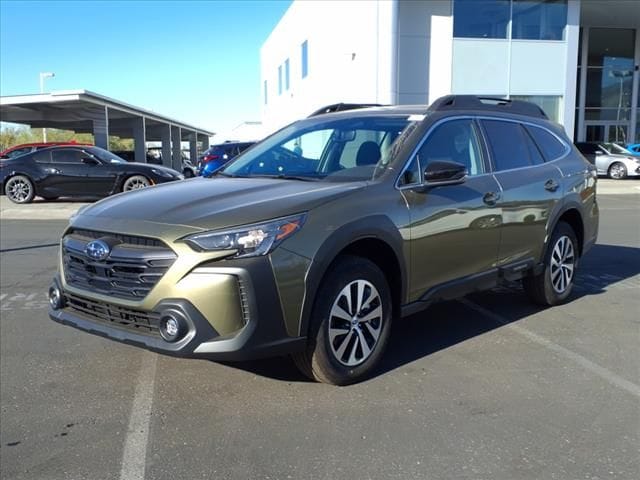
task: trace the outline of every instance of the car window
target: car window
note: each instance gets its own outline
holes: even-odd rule
[[[51,152],[49,151],[41,151],[34,154],[33,158],[36,163],[51,163]]]
[[[482,122],[487,136],[489,146],[496,171],[501,171],[530,166],[532,163],[526,141],[525,132],[519,123],[494,120],[483,120]]]
[[[56,149],[51,151],[52,159],[53,163],[71,163],[78,164],[82,163],[82,158],[88,155],[80,150],[72,149]]]
[[[401,176],[398,183],[400,187],[401,186],[419,185],[421,182],[420,164],[417,154],[412,160]]]
[[[461,119],[448,121],[436,127],[429,135],[417,154],[420,169],[425,170],[430,163],[437,161],[443,161],[456,162],[466,166],[469,175],[475,175],[483,172],[482,159],[479,146],[478,136],[471,119]]]
[[[7,154],[6,153],[7,158],[15,158],[22,155],[26,154],[30,152],[32,148],[30,147],[26,147],[18,149],[12,151]]]
[[[388,164],[395,141],[410,123],[408,116],[382,117],[360,117],[333,119],[322,122],[300,122],[289,126],[255,145],[223,170],[221,174],[241,176],[295,176],[297,180],[303,177],[310,179],[333,181],[353,181],[373,178],[377,166],[381,168]]]
[[[529,157],[533,165],[541,164],[545,162],[545,160],[540,150],[529,134],[525,133],[523,137],[529,153]]]
[[[554,135],[542,128],[526,125],[526,129],[532,137],[542,153],[546,161],[553,161],[563,156],[566,151],[566,146],[557,139]]]
[[[580,152],[586,155],[588,155],[595,154],[598,149],[596,145],[588,143],[577,143],[576,146]]]

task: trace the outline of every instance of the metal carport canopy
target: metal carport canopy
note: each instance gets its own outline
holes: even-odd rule
[[[195,157],[195,144],[199,141],[208,147],[208,140],[214,133],[204,129],[92,92],[84,90],[71,90],[39,94],[8,96],[0,97],[0,121],[28,125],[34,128],[53,128],[73,131],[77,133],[92,133],[98,146],[108,149],[108,136],[112,135],[125,138],[134,138],[136,146],[136,161],[145,161],[145,141],[160,141],[163,145],[163,159],[173,158],[174,167],[180,165],[180,145],[171,152],[171,142],[191,141],[191,159]]]

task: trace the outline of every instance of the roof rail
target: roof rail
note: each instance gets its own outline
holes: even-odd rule
[[[378,107],[383,105],[373,103],[369,104],[343,103],[338,103],[336,104],[328,105],[321,108],[315,111],[308,116],[313,117],[319,115],[336,112],[363,108],[372,107]]]
[[[508,113],[548,119],[544,110],[534,103],[520,100],[510,100],[502,98],[477,96],[471,95],[448,95],[439,98],[432,103],[429,107],[430,111],[471,110],[487,111]]]

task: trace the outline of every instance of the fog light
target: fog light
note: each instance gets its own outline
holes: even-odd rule
[[[160,332],[163,339],[169,342],[174,342],[180,339],[187,332],[186,324],[184,320],[173,313],[167,313],[161,316],[159,328]]]
[[[56,285],[52,285],[49,289],[48,293],[48,297],[51,308],[55,310],[58,310],[64,307],[64,299],[60,290]]]

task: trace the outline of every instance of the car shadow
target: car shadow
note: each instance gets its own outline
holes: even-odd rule
[[[94,197],[60,197],[54,200],[47,200],[40,197],[37,197],[32,200],[31,204],[44,204],[67,203],[91,203],[99,200]]]
[[[507,323],[513,323],[545,310],[529,302],[519,282],[512,282],[489,291],[470,295],[466,299],[499,315],[502,321],[484,315],[460,301],[438,302],[422,312],[394,322],[387,350],[372,378],[385,374],[422,358],[503,326]],[[583,296],[601,295],[611,288],[628,288],[631,295],[637,292],[637,283],[632,278],[640,273],[640,248],[611,245],[596,245],[581,262],[573,291],[568,303],[578,302]],[[288,382],[306,382],[310,381],[299,372],[287,356],[246,362],[225,364],[257,375]]]

